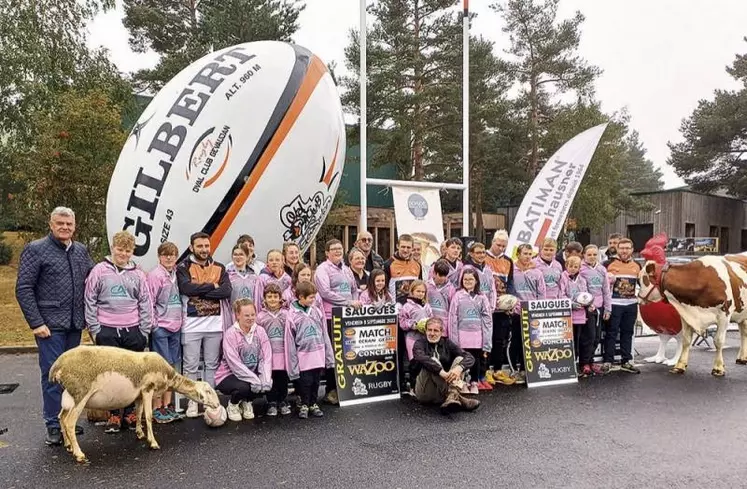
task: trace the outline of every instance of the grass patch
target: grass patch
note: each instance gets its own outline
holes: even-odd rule
[[[35,345],[34,337],[15,299],[15,287],[17,272],[17,265],[10,266],[0,266],[0,346],[20,346]]]

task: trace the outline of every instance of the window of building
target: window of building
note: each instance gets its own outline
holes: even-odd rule
[[[718,226],[710,226],[709,229],[709,237],[719,237],[719,231]]]
[[[693,223],[685,223],[685,237],[692,238],[696,237],[695,236],[695,224]]]
[[[742,229],[741,234],[741,250],[742,252],[747,251],[747,229]]]

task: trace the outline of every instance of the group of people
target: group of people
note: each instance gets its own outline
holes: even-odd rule
[[[442,257],[425,270],[419,259],[418,244],[409,234],[399,235],[396,253],[386,262],[373,250],[373,237],[366,231],[359,233],[353,248],[346,253],[341,241],[332,238],[325,245],[326,260],[314,269],[302,261],[300,248],[292,241],[268,252],[263,263],[254,254],[254,240],[248,234],[238,237],[227,267],[212,258],[210,236],[200,232],[191,235],[188,255],[179,263],[180,251],[175,243],[165,242],[158,247],[158,266],[146,272],[132,261],[136,238],[126,230],[114,234],[110,255],[95,265],[83,245],[74,241],[75,215],[71,209],[60,207],[51,212],[49,236],[26,245],[20,259],[16,296],[38,345],[48,445],[61,444],[58,415],[61,391],[47,379],[50,367],[61,353],[80,344],[82,330],[87,328],[94,343],[137,351],[154,350],[191,379],[197,379],[202,359],[205,380],[228,397],[227,415],[233,421],[254,418],[252,400],[266,396],[268,417],[292,414],[287,390],[291,382],[298,396],[297,415],[301,418],[324,416],[317,397],[322,378],[326,378],[325,402],[337,404],[331,336],[333,308],[398,303],[402,391],[424,402],[440,402],[443,409],[475,409],[480,404],[472,396],[499,383],[508,385],[525,382],[520,336],[520,302],[503,300],[514,295],[519,301],[567,297],[573,301],[573,318],[581,376],[609,372],[619,331],[623,370],[636,373],[630,349],[636,314],[634,283],[638,276],[630,240],[615,238],[616,255],[602,265],[597,247],[570,243],[558,256],[555,240],[546,239],[536,259],[530,245],[520,245],[516,262],[506,255],[507,232],[497,231],[488,250],[483,243],[473,243],[462,260],[462,241],[453,237],[442,244]],[[167,391],[152,406],[154,419],[161,424],[181,419]],[[115,434],[125,426],[134,429],[136,421],[132,406],[120,412],[111,412],[104,431]],[[598,368],[591,363],[601,323],[605,321],[604,363]],[[594,302],[583,306],[574,302],[580,292],[592,293]],[[199,417],[199,404],[189,400],[186,417]]]

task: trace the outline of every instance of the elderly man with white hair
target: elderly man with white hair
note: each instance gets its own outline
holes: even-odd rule
[[[84,297],[85,281],[94,264],[85,246],[72,240],[75,230],[75,214],[70,208],[58,207],[52,211],[50,218],[50,233],[45,237],[27,244],[20,257],[16,291],[16,298],[37,343],[43,400],[43,414],[47,430],[45,442],[49,445],[60,445],[62,441],[58,416],[61,409],[61,386],[49,382],[49,370],[58,357],[66,351],[80,345],[81,333],[85,326],[84,316],[85,310]],[[76,433],[82,434],[82,428],[76,427]]]

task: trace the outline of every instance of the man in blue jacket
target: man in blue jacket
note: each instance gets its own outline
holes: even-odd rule
[[[16,298],[28,324],[34,334],[38,349],[43,401],[43,415],[47,429],[46,444],[59,446],[62,442],[58,416],[61,409],[61,386],[50,383],[48,377],[51,366],[62,353],[79,345],[84,324],[84,291],[86,278],[94,264],[85,246],[72,240],[75,229],[75,216],[71,208],[57,207],[52,211],[50,219],[50,233],[44,238],[28,243],[21,254],[16,289]],[[76,433],[82,433],[82,429],[76,426]]]

